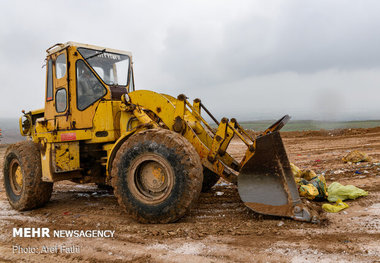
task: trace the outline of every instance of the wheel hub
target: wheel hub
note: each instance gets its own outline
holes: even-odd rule
[[[167,161],[161,156],[156,154],[150,153],[136,158],[131,166],[128,177],[129,183],[130,188],[133,194],[137,195],[142,200],[147,203],[153,204],[158,203],[162,201],[169,195],[174,182],[174,173],[171,167]]]
[[[149,161],[151,162],[146,162],[142,164],[141,165],[140,172],[140,176],[142,187],[152,192],[153,193],[157,193],[163,190],[166,186],[167,180],[167,176],[162,165],[154,161]]]
[[[22,177],[21,167],[19,166],[18,166],[15,173],[15,180],[18,185],[22,187],[22,179],[23,175]]]
[[[16,195],[20,195],[22,190],[23,180],[23,176],[21,168],[17,159],[15,159],[11,162],[10,167],[10,183],[12,190]]]

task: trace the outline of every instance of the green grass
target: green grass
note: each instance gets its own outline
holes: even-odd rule
[[[292,131],[315,130],[319,130],[323,129],[327,130],[347,128],[370,128],[380,126],[380,120],[356,121],[335,122],[329,121],[320,121],[306,120],[294,121],[290,120],[282,129],[282,131]],[[239,123],[246,129],[251,129],[260,131],[265,129],[275,122],[275,120],[271,121],[261,121],[243,122]]]

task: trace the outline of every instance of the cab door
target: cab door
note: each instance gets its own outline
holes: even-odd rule
[[[54,89],[54,113],[55,111],[54,122],[55,130],[66,130],[70,129],[70,122],[71,118],[70,113],[70,106],[69,99],[70,101],[70,96],[68,88],[68,81],[67,58],[67,53],[66,49],[52,55],[52,58],[55,63],[53,63]]]

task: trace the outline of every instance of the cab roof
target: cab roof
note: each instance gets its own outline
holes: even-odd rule
[[[98,46],[80,43],[70,41],[63,44],[64,43],[58,43],[50,47],[46,50],[48,56],[49,55],[50,55],[60,51],[70,46],[87,48],[96,50],[100,50],[100,51],[105,49],[106,52],[116,53],[128,55],[130,57],[132,57],[132,53],[131,52],[114,49]]]

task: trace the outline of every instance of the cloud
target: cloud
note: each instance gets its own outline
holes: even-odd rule
[[[330,118],[341,119],[364,118],[378,118],[375,113],[380,111],[380,107],[374,98],[380,96],[378,90],[380,63],[379,7],[379,1],[301,1],[241,1],[237,4],[231,1],[78,1],[71,0],[64,3],[56,1],[0,1],[0,47],[1,93],[6,95],[0,102],[0,117],[19,115],[20,110],[42,108],[44,104],[45,69],[41,69],[47,48],[57,42],[75,41],[133,51],[136,87],[140,89],[148,89],[174,95],[184,93],[192,98],[201,97],[218,116],[234,116],[244,119],[276,118],[284,113],[290,113],[296,118]]]
[[[369,1],[370,5],[356,2],[349,4],[345,1],[290,1],[290,5],[285,5],[272,16],[262,15],[256,15],[252,7],[250,13],[221,25],[216,23],[177,26],[168,30],[163,56],[162,63],[169,60],[172,64],[163,64],[164,71],[176,71],[178,77],[187,77],[187,81],[199,81],[199,83],[222,82],[256,75],[271,74],[289,71],[308,74],[330,69],[352,70],[376,68],[380,66],[380,54],[379,49],[380,35],[376,33],[380,27],[380,21],[377,10],[380,6],[379,2]]]

